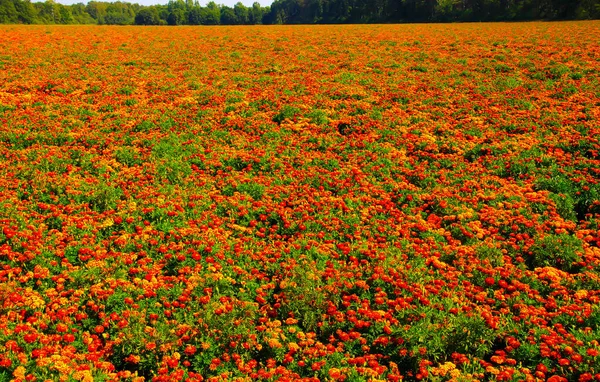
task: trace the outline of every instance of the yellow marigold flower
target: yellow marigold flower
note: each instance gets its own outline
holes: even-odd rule
[[[25,377],[25,372],[26,370],[24,366],[19,366],[14,370],[13,375],[14,377],[18,379],[24,379]]]
[[[92,382],[95,380],[94,379],[89,370],[82,370],[84,371],[79,371],[74,374],[74,378],[79,381],[86,382]]]
[[[460,370],[456,369],[454,369],[449,372],[450,376],[454,379],[454,378],[458,378],[461,374]]]
[[[278,339],[272,338],[267,341],[269,346],[272,348],[281,348],[282,346]]]
[[[107,219],[103,221],[99,227],[101,228],[105,228],[110,227],[114,225],[114,221],[110,218],[107,218]]]
[[[128,370],[126,370],[122,372],[122,377],[125,378],[130,378],[131,376],[131,372]]]
[[[587,297],[588,296],[588,292],[589,291],[581,289],[583,290],[579,290],[575,293],[575,297],[579,299],[582,299]]]

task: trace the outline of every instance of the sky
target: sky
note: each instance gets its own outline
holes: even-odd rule
[[[272,0],[213,0],[218,4],[226,5],[232,7],[239,1],[241,1],[245,5],[249,7],[256,1],[258,2],[263,6],[267,6],[272,4]],[[120,0],[122,1],[132,3],[137,3],[141,5],[146,5],[167,4],[169,0]],[[86,4],[89,0],[55,0],[55,2],[60,3],[65,5],[69,5],[77,3],[82,3]],[[204,6],[211,0],[200,0],[200,5]],[[103,1],[112,2],[118,0],[95,0],[98,1]],[[46,0],[34,0],[41,2]]]

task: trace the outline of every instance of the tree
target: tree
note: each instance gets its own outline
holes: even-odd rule
[[[194,6],[189,10],[187,23],[191,25],[201,25],[202,23],[202,10],[199,6]]]
[[[15,5],[16,10],[18,14],[19,21],[25,24],[31,24],[35,22],[36,13],[35,9],[29,0],[22,1],[17,1]]]
[[[188,19],[187,13],[189,9],[188,8],[188,4],[182,0],[171,0],[168,2],[167,9],[166,20],[168,25],[180,25],[186,23]]]
[[[183,11],[187,10],[187,3],[182,0],[170,0],[167,5],[167,8],[169,12],[170,12],[177,9],[179,10],[183,10]]]
[[[318,23],[322,20],[323,16],[323,0],[309,0],[306,7],[307,9],[305,23]]]
[[[129,25],[134,23],[135,12],[132,8],[131,4],[118,1],[120,2],[109,3],[105,10],[105,16],[100,20],[100,23],[114,25]]]
[[[15,6],[12,0],[0,0],[0,23],[15,23],[19,20],[19,15]]]
[[[168,25],[180,25],[185,23],[187,18],[184,10],[182,9],[173,9],[169,14],[167,18],[167,21]]]
[[[240,2],[239,2],[234,5],[234,13],[236,17],[236,23],[239,24],[248,24],[249,22],[249,11],[247,7],[245,6]]]
[[[205,8],[200,6],[198,0],[167,0],[167,5],[144,6],[119,0],[108,2],[93,0],[85,4],[62,5],[53,0],[44,0],[33,2],[29,0],[0,0],[0,23],[85,24],[108,24],[173,25],[190,24],[194,25],[247,24],[375,23],[425,21],[449,22],[456,21],[490,21],[552,19],[591,19],[600,18],[600,0],[274,0],[270,7],[262,7],[257,1],[249,8],[239,1],[232,7],[217,4],[211,0]]]
[[[207,25],[219,25],[221,17],[220,13],[220,9],[214,1],[210,1],[206,7],[202,8],[202,24]]]
[[[237,24],[237,18],[234,11],[231,7],[225,6],[221,6],[220,15],[220,24],[223,25],[232,25]]]
[[[167,19],[169,15],[169,11],[168,6],[160,5],[154,5],[156,6],[152,6],[149,8],[156,10],[156,11],[158,15],[158,24],[161,25],[167,25]]]
[[[265,24],[285,24],[288,19],[287,6],[285,0],[276,0],[271,4],[270,11],[263,18]]]
[[[55,8],[57,12],[57,18],[56,22],[62,24],[71,24],[75,21],[71,12],[71,8],[67,6],[65,6],[61,4],[55,4]]]
[[[254,2],[251,9],[249,11],[249,23],[252,24],[261,24],[264,15],[264,11],[263,9],[258,2]]]
[[[135,25],[157,25],[161,22],[157,11],[155,8],[141,8],[135,17]]]
[[[94,19],[101,23],[106,15],[107,11],[108,3],[103,2],[89,1],[86,7],[86,12]]]
[[[32,3],[35,8],[38,16],[37,21],[44,24],[53,24],[57,23],[57,12],[54,1],[48,0],[42,3]]]

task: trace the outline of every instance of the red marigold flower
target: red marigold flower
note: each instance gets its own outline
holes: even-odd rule
[[[197,348],[195,346],[191,345],[187,345],[187,346],[184,351],[185,353],[186,354],[191,356],[192,355],[196,353]]]
[[[542,365],[541,363],[537,365],[536,370],[540,372],[545,373],[549,370],[547,368],[543,363]]]
[[[24,337],[25,342],[30,343],[32,343],[36,341],[37,339],[37,334],[35,333],[27,333],[29,334],[25,334]]]
[[[570,361],[568,359],[562,358],[560,360],[559,358],[558,364],[562,366],[566,366],[570,365]]]
[[[75,336],[73,334],[69,333],[68,333],[64,335],[63,336],[63,340],[68,343],[71,343],[75,341]]]
[[[549,378],[548,378],[547,382],[563,382],[567,381],[567,379],[563,377],[556,375],[554,375]]]
[[[339,369],[335,368],[331,368],[329,371],[329,376],[334,379],[338,379],[342,375]]]

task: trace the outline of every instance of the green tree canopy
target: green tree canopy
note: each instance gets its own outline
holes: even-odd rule
[[[135,19],[135,25],[160,25],[160,20],[158,12],[155,8],[143,8],[136,14]]]

